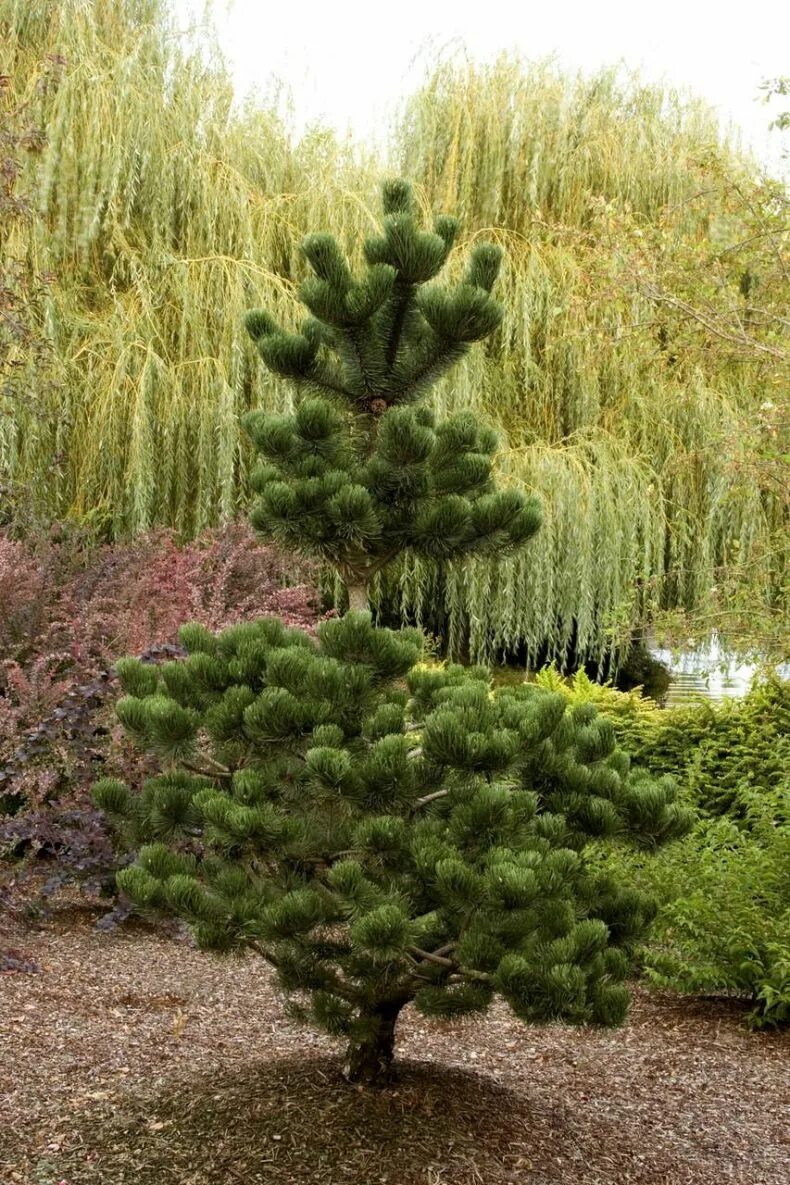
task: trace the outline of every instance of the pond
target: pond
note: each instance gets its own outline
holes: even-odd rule
[[[649,655],[669,669],[671,679],[664,703],[668,707],[688,703],[701,698],[718,702],[731,697],[737,698],[746,694],[755,675],[763,669],[757,656],[743,656],[725,650],[713,633],[706,643],[692,650],[675,651],[648,644]],[[783,678],[790,678],[790,661],[771,668]]]

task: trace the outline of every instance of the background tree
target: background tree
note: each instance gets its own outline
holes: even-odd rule
[[[516,653],[535,666],[541,657],[617,668],[636,628],[673,608],[700,615],[699,635],[719,593],[726,611],[733,582],[746,612],[727,618],[729,639],[763,619],[775,638],[781,630],[782,503],[743,475],[765,434],[741,429],[788,388],[781,323],[788,301],[756,230],[773,208],[771,186],[751,188],[757,172],[695,96],[649,83],[623,68],[582,76],[508,57],[486,66],[443,58],[405,108],[388,141],[375,149],[338,140],[325,128],[291,136],[272,105],[232,103],[232,73],[209,37],[183,38],[167,0],[0,1],[2,62],[46,137],[42,152],[27,156],[22,184],[35,198],[39,270],[58,275],[47,317],[61,384],[43,409],[18,399],[0,421],[0,482],[29,490],[41,520],[75,518],[118,538],[167,524],[188,538],[234,516],[248,500],[248,449],[242,447],[241,416],[253,406],[290,410],[290,387],[275,375],[260,389],[257,358],[239,328],[258,291],[282,325],[291,326],[294,293],[307,271],[298,245],[310,229],[331,229],[358,268],[381,173],[413,177],[426,208],[453,211],[463,220],[465,245],[493,236],[508,256],[498,287],[507,315],[484,349],[471,350],[434,394],[438,411],[471,410],[502,433],[501,467],[511,487],[541,492],[545,524],[526,553],[440,565],[413,554],[377,580],[376,594],[399,617],[443,630],[452,650],[485,661]],[[58,87],[36,89],[51,52],[67,60]],[[758,203],[754,221],[736,199],[735,184]],[[747,270],[756,278],[746,299],[738,286]]]
[[[14,78],[0,71],[0,418],[9,423],[17,413],[19,406],[40,416],[45,392],[53,387],[53,361],[51,345],[45,329],[45,318],[49,287],[54,277],[40,270],[34,245],[35,204],[33,195],[20,184],[26,156],[40,154],[44,144],[44,133],[33,117],[29,103],[21,102],[15,92]],[[24,508],[16,504],[19,491],[17,484],[0,476],[0,522],[12,516],[24,520]],[[37,89],[38,95],[56,87],[63,63],[51,54],[45,64]]]
[[[353,1081],[380,1083],[390,1076],[398,1014],[411,1000],[427,1014],[449,1016],[484,1010],[498,991],[526,1021],[618,1024],[627,1009],[628,950],[651,916],[647,899],[598,874],[585,852],[591,840],[625,838],[654,846],[686,831],[689,814],[676,803],[674,784],[633,775],[609,725],[587,704],[567,712],[564,697],[527,686],[493,696],[485,670],[422,665],[420,632],[375,629],[366,613],[353,611],[318,628],[318,641],[273,619],[244,623],[216,635],[195,624],[180,631],[189,657],[154,668],[130,658],[117,665],[126,692],[117,713],[127,731],[160,757],[164,768],[136,795],[115,778],[98,782],[94,795],[140,856],[117,880],[139,908],[174,914],[190,922],[200,946],[221,950],[253,948],[271,963],[297,1011],[349,1040],[344,1073]],[[483,549],[514,548],[536,529],[538,513],[523,495],[495,491],[490,474],[495,438],[463,414],[439,424],[416,403],[428,384],[499,321],[499,308],[489,295],[500,258],[489,246],[475,249],[463,282],[453,288],[421,288],[442,268],[456,229],[452,219],[438,219],[434,234],[418,228],[408,185],[385,185],[384,233],[367,244],[368,276],[355,282],[331,237],[311,235],[304,247],[316,275],[301,291],[313,314],[297,334],[284,333],[261,311],[247,321],[267,364],[304,389],[293,416],[253,415],[248,423],[264,458],[254,519],[264,533],[332,562],[348,581],[351,603],[361,603],[371,575],[407,548],[459,556]]]

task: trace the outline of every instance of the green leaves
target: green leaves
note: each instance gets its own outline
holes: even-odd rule
[[[194,830],[199,822],[199,814],[194,803],[195,795],[205,787],[205,781],[188,773],[176,770],[147,781],[144,793],[145,821],[145,837],[171,841],[184,832]]]
[[[144,664],[136,658],[122,658],[115,665],[115,670],[124,691],[131,696],[141,698],[155,694],[159,680],[158,670],[155,666]]]
[[[281,332],[260,337],[256,342],[260,355],[270,370],[285,377],[300,380],[308,377],[315,362],[320,344],[317,335],[304,332],[293,334]]]
[[[468,718],[463,710],[454,710],[452,705],[440,709],[426,721],[423,739],[423,749],[426,759],[440,766],[449,766],[460,769],[492,772],[511,768],[518,750],[518,739],[516,734],[502,729],[489,730],[481,729],[470,731]]]
[[[120,871],[116,877],[118,888],[127,895],[134,904],[143,912],[159,908],[165,904],[165,895],[162,883],[139,865],[134,865]]]
[[[360,769],[361,786],[360,801],[367,809],[382,810],[402,808],[413,799],[416,787],[416,775],[407,739],[400,735],[386,735],[373,743]]]
[[[193,751],[199,717],[193,710],[183,708],[165,695],[155,695],[142,699],[127,697],[119,701],[116,707],[117,715],[127,732],[140,742],[148,746],[161,756],[173,760],[183,759]]]
[[[421,284],[437,275],[447,259],[449,248],[446,238],[436,233],[420,231],[415,217],[410,213],[394,213],[384,216],[383,236],[369,239],[364,244],[365,257],[370,265],[387,265],[393,269],[397,283],[401,285]]]
[[[444,1019],[450,1019],[472,1013],[485,1011],[491,1003],[494,993],[493,985],[489,985],[469,982],[456,984],[450,987],[422,987],[415,996],[415,1005],[418,1011],[426,1016]]]
[[[323,654],[344,662],[368,668],[374,677],[381,680],[390,680],[404,676],[422,655],[423,637],[420,631],[405,629],[396,632],[374,627],[368,613],[347,613],[343,618],[326,621],[319,626],[318,632]]]
[[[395,269],[383,263],[371,266],[363,283],[355,283],[337,244],[330,234],[313,234],[303,240],[302,250],[310,263],[315,275],[304,282],[300,289],[300,297],[318,319],[339,328],[349,328],[365,325],[391,295],[396,276]]]
[[[392,409],[382,418],[375,444],[375,456],[395,467],[421,465],[432,455],[436,438],[431,426],[422,423],[413,408],[396,408]]]
[[[386,179],[382,185],[382,207],[385,215],[400,214],[410,214],[414,212],[414,204],[412,188],[408,182],[401,178]]]
[[[334,529],[338,539],[342,543],[352,542],[356,545],[366,545],[378,539],[382,532],[382,522],[370,493],[364,486],[349,484],[341,488],[337,494],[327,502],[327,516]]]
[[[188,921],[200,945],[222,951],[253,944],[275,963],[283,990],[312,993],[312,1018],[336,1033],[356,1033],[367,1008],[383,999],[415,1000],[425,1014],[449,1017],[484,1009],[498,990],[527,1022],[620,1023],[626,1007],[629,954],[655,910],[646,896],[592,873],[584,847],[607,836],[656,846],[689,825],[672,783],[633,773],[612,749],[612,731],[589,704],[567,710],[564,697],[533,686],[496,694],[485,670],[420,665],[421,634],[375,628],[368,612],[322,622],[316,640],[268,618],[237,625],[215,636],[197,626],[184,629],[190,655],[161,669],[157,685],[138,664],[120,665],[130,685],[148,694],[122,698],[118,711],[127,729],[172,764],[135,793],[113,778],[96,784],[95,800],[138,846],[138,859],[118,880],[141,910],[172,914]],[[478,426],[461,417],[440,441],[473,450],[479,442]],[[322,416],[307,412],[301,431],[322,436]],[[176,764],[185,745],[196,772]],[[408,413],[403,423],[439,436]]]
[[[217,638],[205,627],[196,623],[190,623],[182,626],[179,631],[179,640],[189,654],[202,653],[213,655],[217,649]]]
[[[309,235],[302,241],[301,249],[311,266],[317,279],[334,289],[341,291],[347,291],[352,282],[350,270],[334,238],[328,234],[317,233]]]
[[[249,707],[243,711],[244,733],[252,740],[261,745],[271,742],[291,740],[300,736],[306,721],[306,714],[303,705],[298,698],[283,688],[271,687],[265,689]]]
[[[352,783],[352,761],[348,752],[341,749],[317,747],[309,749],[305,757],[307,769],[314,782],[324,790],[336,794]]]
[[[129,810],[130,798],[128,789],[120,780],[113,778],[104,778],[94,783],[92,790],[92,798],[97,807],[111,815],[122,816]]]
[[[490,293],[499,273],[503,257],[503,250],[497,245],[485,243],[480,243],[473,248],[465,278],[466,283],[474,288],[478,288]]]
[[[289,938],[305,934],[327,918],[327,911],[325,899],[320,893],[310,889],[302,889],[287,893],[276,903],[264,909],[261,916],[260,930],[263,935],[274,938]]]
[[[244,321],[245,327],[252,340],[256,342],[265,337],[276,334],[279,330],[276,321],[263,309],[255,309],[247,313]]]

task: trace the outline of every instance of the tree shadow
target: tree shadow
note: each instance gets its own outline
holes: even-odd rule
[[[432,1063],[402,1062],[397,1082],[375,1093],[346,1085],[341,1076],[339,1058],[309,1057],[282,1060],[207,1077],[156,1094],[129,1096],[116,1101],[116,1110],[81,1132],[67,1163],[57,1166],[70,1185],[133,1182],[137,1185],[166,1185],[171,1182],[222,1185],[241,1180],[251,1185],[433,1185],[500,1185],[523,1180],[522,1172],[532,1168],[531,1147],[540,1161],[538,1130],[551,1125],[551,1117],[531,1114],[528,1099],[479,1074]],[[562,1179],[544,1171],[528,1177],[536,1185]]]

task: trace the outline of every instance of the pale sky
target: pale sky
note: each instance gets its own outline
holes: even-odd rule
[[[790,73],[790,3],[782,0],[662,0],[651,4],[631,0],[444,0],[304,0],[291,4],[278,0],[215,0],[213,7],[220,43],[233,71],[239,97],[256,88],[265,91],[278,80],[292,96],[295,129],[317,120],[362,136],[383,136],[392,113],[422,78],[433,54],[463,49],[474,60],[489,61],[504,49],[534,59],[554,55],[561,66],[589,71],[622,61],[628,68],[639,68],[648,80],[663,79],[676,86],[688,87],[712,104],[725,122],[737,124],[757,156],[774,168],[778,166],[781,133],[767,131],[772,111],[760,102],[758,88],[763,80]],[[171,0],[185,28],[192,14],[203,13],[205,0]]]

